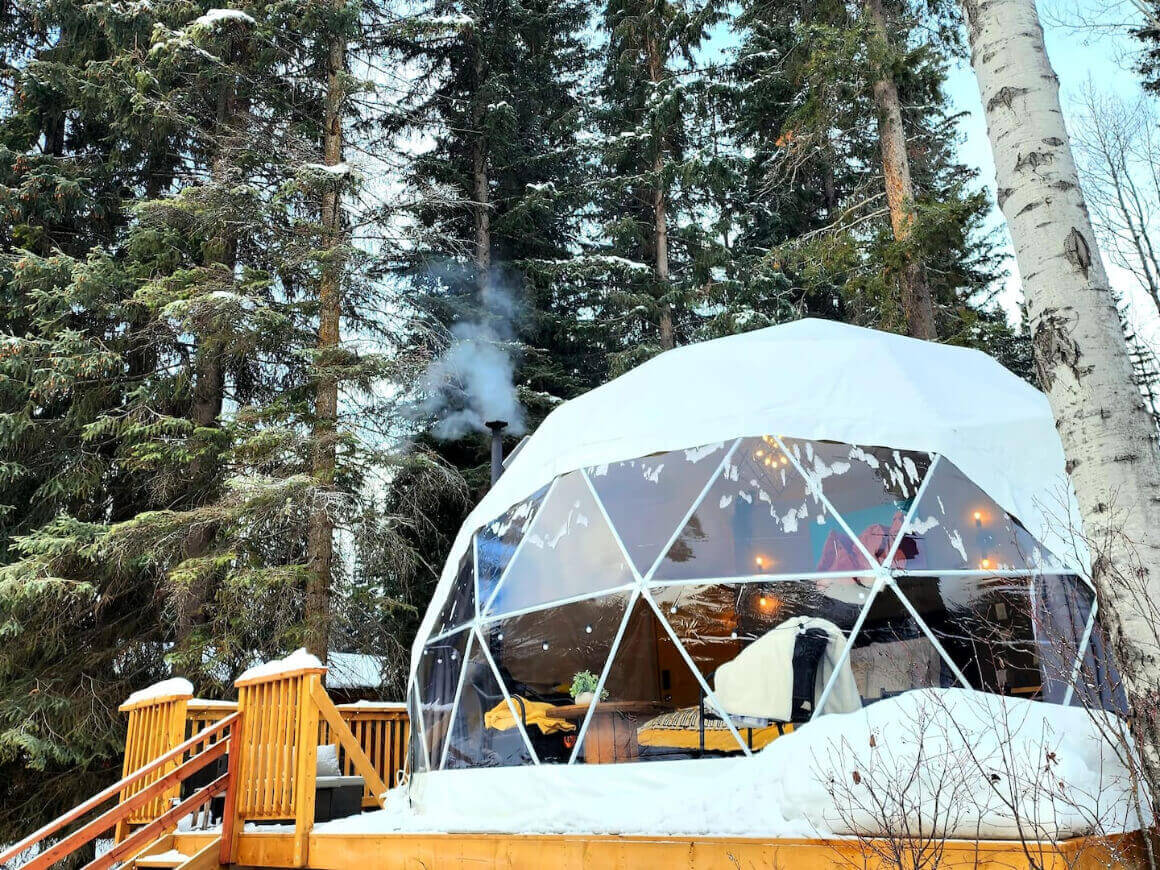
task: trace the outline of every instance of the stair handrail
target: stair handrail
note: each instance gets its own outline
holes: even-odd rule
[[[217,722],[88,799],[9,848],[0,854],[0,866],[5,864],[90,811],[98,807],[164,766],[181,759],[185,752],[230,728],[231,734],[220,739],[144,789],[128,797],[114,808],[68,837],[62,842],[68,842],[82,832],[92,831],[92,835],[74,843],[68,852],[74,851],[90,841],[128,815],[137,806],[153,798],[157,791],[181,782],[226,752],[232,737],[232,729],[242,718],[241,712],[236,712]],[[204,792],[221,784],[215,794],[225,789],[228,774],[200,791]],[[45,863],[39,854],[24,865],[34,870],[34,862]],[[95,829],[95,824],[108,819],[108,824]],[[58,860],[68,853],[61,853],[50,860]],[[54,852],[55,846],[45,853]]]

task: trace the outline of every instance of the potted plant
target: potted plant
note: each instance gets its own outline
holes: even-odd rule
[[[570,693],[576,704],[589,704],[593,700],[599,680],[592,672],[585,670],[575,674],[570,689]],[[602,690],[601,695],[601,700],[607,700],[608,696],[607,690]]]

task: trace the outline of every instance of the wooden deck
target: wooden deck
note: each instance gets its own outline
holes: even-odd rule
[[[822,840],[700,837],[696,838],[553,835],[442,834],[328,834],[314,832],[308,839],[308,866],[314,870],[442,870],[464,867],[575,870],[602,868],[717,870],[744,868],[781,868],[785,870],[819,870],[842,867],[881,870],[900,866],[890,857],[891,844],[880,841],[869,849],[855,840]],[[1057,844],[1031,844],[1026,851],[1019,843],[979,841],[948,841],[921,853],[916,849],[905,866],[922,866],[947,870],[1010,870],[1035,867],[1045,870],[1126,870],[1142,866],[1138,836],[1127,836],[1109,840],[1074,839]],[[292,833],[244,833],[238,837],[236,859],[239,864],[261,867],[288,867],[294,852]],[[214,839],[210,834],[177,834],[174,847],[192,856]]]
[[[345,822],[341,832],[314,826],[318,745],[336,744],[342,773],[356,773],[365,780],[364,808],[378,808],[380,795],[403,776],[409,722],[401,705],[334,705],[323,688],[324,668],[274,672],[238,682],[239,702],[201,701],[185,695],[151,696],[123,707],[128,716],[124,778],[0,855],[0,865],[74,823],[82,826],[34,856],[28,870],[46,870],[107,830],[115,830],[114,848],[86,866],[86,870],[111,870],[121,860],[121,870],[219,870],[226,866],[317,870],[431,870],[462,867],[582,869],[593,868],[730,868],[781,868],[801,870],[842,867],[875,870],[894,868],[1089,870],[1144,867],[1140,835],[1048,843],[969,841],[911,844],[882,840],[640,836],[353,833]],[[222,826],[208,829],[210,802],[223,795]],[[174,832],[181,818],[191,819],[195,831]],[[83,821],[112,801],[116,804],[92,821]]]

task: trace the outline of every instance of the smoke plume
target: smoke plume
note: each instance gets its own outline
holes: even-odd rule
[[[457,322],[451,328],[452,341],[444,353],[428,367],[425,377],[425,415],[436,420],[432,428],[433,435],[441,439],[457,439],[472,431],[486,432],[485,421],[506,420],[509,434],[523,434],[525,422],[514,381],[514,363],[511,352],[514,342],[515,301],[506,291],[493,286],[483,294],[481,308],[474,319]]]

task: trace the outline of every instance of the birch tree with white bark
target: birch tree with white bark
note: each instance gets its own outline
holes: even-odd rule
[[[1160,598],[1160,456],[1153,421],[1133,380],[1130,358],[1078,175],[1060,104],[1058,80],[1048,58],[1034,0],[963,0],[971,50],[995,158],[999,202],[1010,228],[1026,300],[1038,378],[1052,406],[1088,538],[1100,542],[1092,573],[1105,605],[1103,613],[1121,663],[1132,703],[1139,713],[1155,707],[1147,702],[1156,692],[1160,667],[1152,632],[1133,595],[1115,578],[1132,578],[1153,599]],[[1157,757],[1156,723],[1146,714],[1135,720],[1153,763]]]

